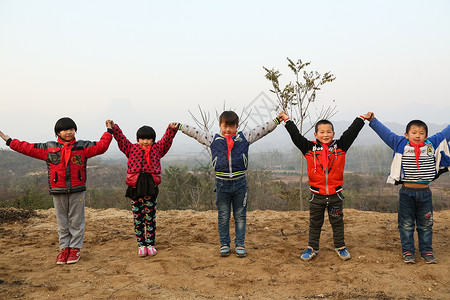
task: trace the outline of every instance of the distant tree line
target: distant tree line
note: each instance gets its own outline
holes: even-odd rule
[[[379,145],[366,146],[362,145],[355,145],[350,148],[346,156],[346,166],[345,168],[347,172],[355,172],[363,174],[372,174],[374,173],[387,175],[389,171],[393,155],[393,151],[386,146],[381,144]],[[300,159],[304,159],[299,150],[293,147],[289,152],[282,152],[277,149],[263,152],[253,153],[251,155],[250,162],[253,167],[271,170],[293,170],[300,171]],[[304,170],[305,174],[306,175],[306,170]]]
[[[299,196],[299,182],[298,178],[300,153],[294,149],[291,153],[285,154],[276,150],[252,154],[250,167],[247,173],[249,203],[249,210],[299,210],[303,200],[303,208],[308,208],[308,192],[301,200]],[[345,207],[372,211],[395,212],[398,206],[398,187],[384,183],[393,154],[383,146],[355,146],[348,152],[347,165],[344,183]],[[10,207],[40,209],[53,208],[52,198],[48,193],[47,169],[45,163],[8,150],[0,150],[0,207]],[[207,161],[198,160],[196,165],[189,165],[174,161],[169,164],[163,164],[162,182],[159,187],[158,208],[163,210],[176,209],[212,210],[216,208],[214,191],[215,187],[214,173]],[[125,182],[126,164],[123,160],[115,161],[96,158],[88,161],[87,186],[87,206],[95,208],[111,208],[130,209],[129,201],[124,197],[126,188]],[[449,199],[450,195],[450,177],[447,173],[431,185],[435,210],[450,209]],[[308,190],[306,177],[302,189]]]

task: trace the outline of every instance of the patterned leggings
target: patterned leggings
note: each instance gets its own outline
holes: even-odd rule
[[[141,198],[131,199],[132,210],[134,219],[135,231],[136,238],[139,246],[155,246],[155,240],[156,222],[155,218],[157,205],[156,196],[146,196]]]

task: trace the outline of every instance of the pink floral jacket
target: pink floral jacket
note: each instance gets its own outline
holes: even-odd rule
[[[177,130],[168,126],[165,133],[162,138],[151,146],[150,153],[150,166],[145,159],[145,150],[140,147],[138,143],[131,143],[125,136],[118,125],[116,123],[113,129],[114,131],[113,135],[118,144],[119,149],[125,154],[128,159],[127,170],[127,174],[139,173],[144,172],[151,173],[157,186],[161,181],[161,167],[160,160],[167,153],[171,146]]]

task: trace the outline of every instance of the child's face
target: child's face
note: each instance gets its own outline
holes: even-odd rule
[[[75,134],[76,132],[74,128],[70,128],[72,129],[63,130],[58,133],[58,137],[65,142],[70,142],[75,136]]]
[[[335,133],[332,128],[332,125],[328,124],[320,124],[319,126],[318,124],[317,132],[314,133],[315,138],[321,143],[323,144],[327,144],[331,143],[334,137]]]
[[[138,141],[139,145],[144,149],[145,149],[152,146],[153,142],[153,139],[143,139],[139,138]]]
[[[227,135],[234,135],[237,131],[237,129],[238,125],[236,124],[231,125],[227,124],[224,122],[223,122],[219,124],[220,130],[222,134]]]
[[[424,127],[420,126],[412,125],[407,133],[405,133],[405,136],[409,141],[411,143],[419,144],[426,141],[427,135],[426,130]]]

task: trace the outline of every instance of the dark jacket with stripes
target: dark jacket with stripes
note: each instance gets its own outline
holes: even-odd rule
[[[228,178],[238,177],[244,175],[248,167],[248,151],[249,145],[258,140],[275,129],[279,123],[278,119],[274,119],[249,131],[244,132],[238,131],[232,138],[235,142],[228,158],[228,150],[226,138],[220,134],[213,134],[185,124],[179,124],[179,130],[180,130],[187,135],[196,139],[203,145],[210,147],[213,166],[217,177]]]

